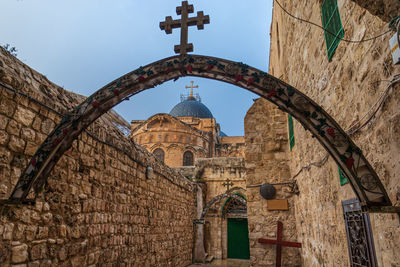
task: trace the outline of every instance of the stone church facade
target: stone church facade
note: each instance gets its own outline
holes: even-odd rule
[[[199,95],[193,95],[193,88],[189,96],[181,96],[182,101],[173,107],[169,114],[156,114],[144,121],[132,120],[130,137],[136,143],[142,146],[162,162],[180,172],[185,176],[202,185],[203,199],[205,204],[210,203],[216,198],[228,192],[239,195],[246,202],[246,173],[244,161],[245,149],[244,136],[228,136],[220,130],[220,126],[206,105],[201,102]],[[228,258],[228,219],[231,224],[236,220],[241,221],[247,229],[247,204],[235,203],[241,207],[234,206],[235,199],[225,198],[212,205],[205,216],[205,235],[204,246],[209,260],[214,258],[223,259]],[[235,249],[232,240],[229,249]],[[237,255],[247,259],[250,255]],[[244,231],[247,236],[248,231]]]
[[[363,213],[351,187],[341,175],[335,162],[327,156],[323,147],[294,119],[292,134],[288,115],[263,99],[258,99],[248,111],[244,121],[245,137],[222,137],[216,119],[174,114],[157,114],[145,121],[127,123],[114,112],[109,112],[84,131],[58,162],[41,190],[30,194],[34,201],[16,205],[9,203],[0,207],[0,266],[187,266],[195,260],[228,257],[228,224],[231,219],[247,219],[251,266],[276,266],[276,245],[261,243],[262,239],[278,240],[277,225],[282,222],[282,240],[301,243],[301,247],[282,247],[282,266],[350,266],[354,263],[363,266],[400,266],[400,232],[398,215],[393,213]],[[399,66],[393,64],[388,41],[394,31],[370,41],[351,43],[341,40],[331,52],[327,50],[323,31],[289,16],[275,2],[271,30],[271,51],[269,72],[308,95],[332,115],[362,150],[379,175],[393,204],[400,207],[400,143],[399,84],[398,80]],[[0,198],[6,199],[33,154],[66,113],[80,103],[85,97],[66,91],[0,48]],[[400,9],[400,5],[397,0],[377,1],[337,0],[337,6],[346,38],[358,40],[381,34]],[[319,24],[324,1],[281,1],[281,5],[287,11]],[[276,190],[268,200],[260,196],[260,187],[268,182]],[[125,136],[121,129],[131,129],[131,136]],[[193,156],[184,161],[185,152],[191,152]]]
[[[162,161],[170,167],[189,166],[193,166],[196,159],[202,158],[225,157],[244,157],[244,137],[240,136],[234,137],[229,137],[220,130],[220,126],[216,121],[211,112],[201,101],[199,96],[195,97],[192,90],[190,96],[182,96],[182,101],[173,107],[169,114],[157,114],[144,121],[133,120],[131,124],[131,132],[130,137],[138,144],[144,147],[150,152],[156,155]]]

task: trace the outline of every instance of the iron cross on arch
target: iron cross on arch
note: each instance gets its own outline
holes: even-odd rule
[[[174,50],[177,54],[185,55],[189,52],[193,52],[193,44],[191,43],[188,44],[188,27],[197,25],[197,28],[200,30],[204,29],[204,24],[209,24],[210,20],[209,15],[204,16],[203,11],[197,11],[197,17],[189,17],[189,13],[193,13],[194,9],[193,5],[189,5],[187,1],[182,1],[182,5],[177,7],[176,10],[177,15],[181,15],[181,19],[173,20],[171,16],[167,16],[164,22],[160,22],[160,29],[165,30],[166,34],[171,34],[174,28],[181,28],[181,36],[180,45],[175,45]]]

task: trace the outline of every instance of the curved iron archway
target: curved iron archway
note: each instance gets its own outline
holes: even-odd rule
[[[212,199],[207,203],[202,212],[200,217],[200,221],[203,221],[207,213],[212,206],[213,205],[217,202],[225,198],[229,198],[236,199],[243,203],[243,204],[247,205],[247,200],[241,196],[236,193],[238,192],[229,191],[231,192],[224,193],[217,196]],[[242,190],[244,190],[243,188]]]
[[[221,210],[222,215],[225,219],[226,214],[230,212],[229,209],[229,207],[232,201],[238,201],[241,205],[246,206],[246,210],[247,208],[247,199],[245,196],[238,192],[234,192],[233,195],[238,196],[238,198],[234,198],[230,197],[226,199],[222,205]]]
[[[151,88],[170,80],[174,80],[186,76],[194,76],[218,80],[238,86],[253,92],[275,104],[282,110],[294,116],[323,145],[347,176],[356,195],[365,209],[372,209],[382,206],[392,206],[391,202],[379,178],[360,150],[338,124],[317,104],[298,90],[278,79],[264,72],[244,64],[214,57],[195,55],[169,57],[137,69],[121,77],[107,85],[90,96],[83,102],[65,115],[60,123],[46,139],[37,151],[19,179],[9,199],[17,201],[25,201],[32,186],[36,191],[40,188],[59,159],[83,130],[104,113],[122,101],[146,89]]]

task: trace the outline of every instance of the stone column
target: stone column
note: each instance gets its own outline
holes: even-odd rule
[[[201,220],[201,216],[203,209],[203,193],[202,189],[200,185],[197,185],[197,197],[196,195],[197,203],[197,210],[196,214],[197,220],[194,220],[195,230],[195,235],[194,254],[193,261],[196,263],[205,263],[205,258],[204,237],[204,220]]]

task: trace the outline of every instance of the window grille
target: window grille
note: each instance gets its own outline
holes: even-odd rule
[[[332,58],[339,43],[344,36],[344,29],[343,29],[339,11],[338,9],[337,0],[325,0],[322,5],[321,13],[322,23],[324,30],[326,44],[329,62]]]
[[[294,130],[293,119],[292,115],[289,114],[288,117],[289,134],[289,136],[290,148],[291,152],[295,144]]]

